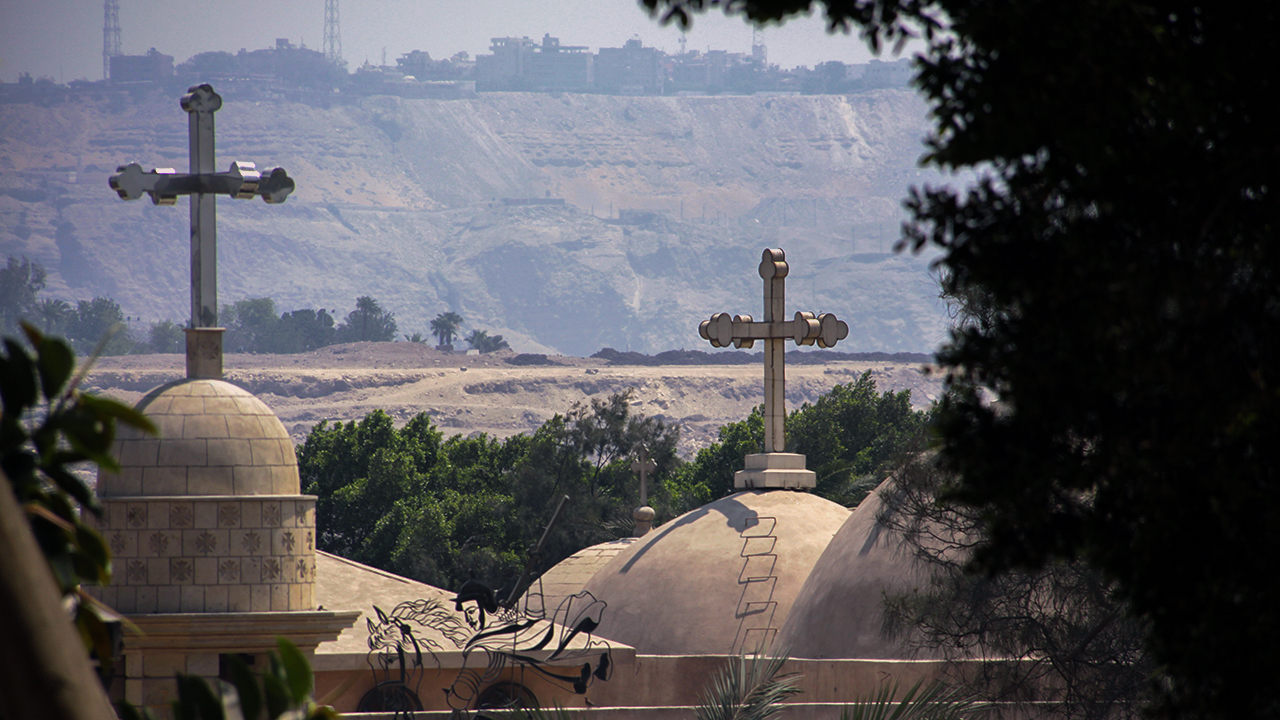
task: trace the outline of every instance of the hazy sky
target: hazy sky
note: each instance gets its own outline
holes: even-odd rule
[[[544,32],[560,38],[563,44],[614,47],[637,35],[647,45],[676,53],[681,32],[674,26],[662,27],[631,0],[342,0],[340,7],[343,54],[353,69],[367,60],[379,64],[384,48],[389,63],[409,50],[424,49],[437,59],[464,50],[474,55],[487,52],[489,37],[525,36],[540,39]],[[140,54],[153,47],[182,61],[199,52],[271,47],[278,36],[320,51],[323,44],[324,0],[119,0],[123,53]],[[103,3],[99,0],[0,0],[0,81],[13,82],[21,71],[62,81],[102,78]],[[770,61],[786,68],[826,61],[865,62],[873,56],[856,36],[828,35],[820,17],[807,17],[763,30]],[[744,21],[717,12],[696,18],[688,37],[688,48],[749,52],[753,31]]]

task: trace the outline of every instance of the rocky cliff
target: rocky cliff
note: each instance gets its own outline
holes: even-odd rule
[[[945,325],[925,258],[889,254],[908,185],[933,179],[916,168],[926,124],[924,104],[907,91],[877,91],[857,96],[767,97],[631,97],[501,93],[460,100],[415,100],[379,96],[330,106],[239,100],[229,91],[217,116],[219,167],[238,159],[287,168],[299,187],[284,206],[218,199],[221,301],[270,295],[285,309],[319,307],[348,311],[358,295],[371,294],[395,313],[404,332],[423,331],[438,312],[455,309],[474,327],[505,335],[517,350],[587,354],[606,346],[650,352],[700,344],[695,324],[715,311],[760,314],[760,280],[754,271],[762,246],[782,246],[792,264],[787,297],[791,308],[835,312],[851,324],[847,350],[929,351]],[[0,254],[26,255],[50,269],[49,294],[69,300],[110,294],[132,315],[145,321],[186,316],[188,274],[186,201],[173,208],[118,200],[105,178],[122,162],[187,169],[186,119],[174,98],[102,94],[46,107],[12,104],[0,108]],[[504,200],[564,198],[564,205],[505,204]]]

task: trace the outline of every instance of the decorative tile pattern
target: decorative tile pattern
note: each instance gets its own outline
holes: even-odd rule
[[[137,585],[146,584],[148,575],[147,570],[147,562],[144,560],[131,560],[127,565],[126,577],[128,583]]]
[[[191,560],[178,558],[171,561],[170,577],[172,581],[179,583],[184,583],[188,581],[192,578],[194,572],[193,565]]]
[[[265,527],[279,527],[281,522],[281,513],[279,503],[269,502],[262,505],[262,522]]]
[[[232,559],[223,560],[219,567],[219,579],[223,582],[238,582],[240,578],[240,565],[238,560]]]
[[[240,527],[240,506],[237,504],[224,504],[219,506],[219,527]]]
[[[171,505],[170,514],[170,527],[174,529],[188,529],[194,526],[194,514],[192,505],[189,503],[175,503]]]
[[[117,560],[117,585],[92,589],[91,593],[127,613],[304,610],[315,608],[314,582],[316,578],[314,500],[302,497],[223,497],[186,500],[175,497],[142,498],[133,496],[105,499],[101,533]]]
[[[197,537],[196,544],[197,551],[206,556],[211,553],[217,551],[217,537],[207,531]]]

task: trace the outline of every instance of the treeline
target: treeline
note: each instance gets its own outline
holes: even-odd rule
[[[542,571],[584,547],[631,534],[640,481],[629,467],[642,445],[657,465],[649,484],[649,501],[660,523],[732,492],[733,476],[747,453],[762,452],[764,429],[761,410],[720,429],[719,441],[686,463],[677,456],[678,426],[631,412],[631,391],[572,408],[546,422],[535,433],[499,440],[486,436],[444,438],[428,414],[420,414],[398,430],[383,411],[375,411],[358,422],[316,425],[297,451],[303,491],[317,496],[318,548],[439,587],[455,590],[473,576],[497,588],[515,577],[562,494],[571,497],[564,516],[551,533],[538,564]],[[789,450],[806,454],[818,477],[817,494],[849,506],[856,505],[882,479],[895,459],[924,448],[928,416],[911,408],[909,391],[878,394],[868,373],[855,382],[839,386],[815,402],[789,414]]]
[[[0,333],[17,336],[20,320],[32,323],[48,335],[63,336],[80,355],[92,353],[101,342],[103,355],[116,355],[183,352],[185,348],[184,324],[168,319],[141,327],[129,324],[141,321],[125,315],[119,304],[109,296],[71,302],[39,296],[46,286],[47,272],[39,263],[10,255],[0,273]],[[223,340],[225,352],[285,354],[306,352],[330,345],[357,342],[388,342],[397,340],[399,328],[393,313],[384,309],[374,297],[362,296],[356,299],[356,308],[337,321],[338,310],[304,309],[281,312],[272,297],[251,298],[220,306],[219,322],[226,330]],[[456,312],[441,313],[431,324],[432,334],[451,349],[454,335],[465,321]],[[509,348],[502,336],[475,329],[465,338],[471,347],[485,353]],[[403,336],[409,342],[426,342],[420,333]]]

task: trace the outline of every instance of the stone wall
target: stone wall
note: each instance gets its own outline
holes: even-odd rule
[[[293,611],[314,609],[315,557],[315,497],[290,494],[286,496],[220,497],[120,497],[103,500],[105,512],[97,527],[113,554],[114,576],[112,585],[91,589],[100,600],[125,614]]]

